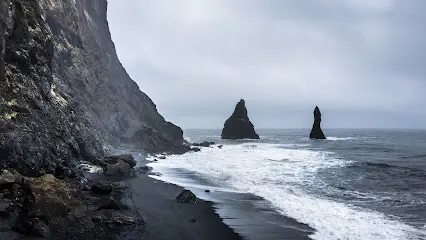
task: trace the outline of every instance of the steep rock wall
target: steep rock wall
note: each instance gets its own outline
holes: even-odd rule
[[[158,113],[155,105],[148,96],[141,92],[136,84],[128,75],[118,59],[109,31],[107,19],[107,0],[1,0],[0,5],[0,163],[0,168],[13,167],[29,175],[36,175],[60,171],[72,175],[78,160],[99,161],[103,155],[103,146],[117,147],[123,144],[140,150],[155,151],[178,151],[183,149],[182,129],[168,122]]]

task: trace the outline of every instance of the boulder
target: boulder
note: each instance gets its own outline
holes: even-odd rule
[[[197,199],[195,195],[189,190],[183,190],[176,198],[177,202],[182,203],[188,204],[189,203],[195,203]]]
[[[314,110],[314,121],[312,129],[310,135],[310,139],[326,139],[326,138],[321,128],[321,114],[320,110],[317,105]]]
[[[222,136],[222,139],[260,139],[258,134],[256,133],[253,125],[250,121],[248,117],[247,110],[245,106],[245,102],[242,98],[237,104],[233,113],[230,118],[227,119],[224,125],[221,136]]]
[[[119,234],[136,227],[144,222],[141,218],[128,212],[124,213],[125,206],[120,203],[112,197],[100,197],[86,196],[79,190],[75,184],[66,182],[58,179],[51,175],[45,175],[41,177],[33,179],[29,179],[25,186],[26,192],[25,201],[18,216],[14,229],[27,235],[33,236],[44,237],[50,239],[120,239]]]
[[[135,175],[135,170],[126,162],[120,159],[113,164],[107,164],[104,168],[104,174],[108,176],[123,177],[134,177]]]
[[[27,188],[27,194],[25,197],[25,201],[18,218],[18,229],[25,229],[28,234],[44,237],[47,237],[50,230],[49,225],[68,215],[72,211],[77,208],[83,208],[84,204],[84,197],[75,185],[59,180],[52,175],[49,174],[35,179],[30,179]]]
[[[96,223],[100,224],[104,224],[114,229],[120,227],[125,226],[134,225],[140,222],[140,219],[130,216],[124,214],[113,210],[105,209],[104,210],[98,211],[92,218],[92,220]]]
[[[111,194],[113,189],[112,184],[105,182],[97,182],[93,184],[91,188],[91,192],[97,194],[102,194],[100,195],[107,194],[105,195]]]
[[[97,210],[97,211],[106,210],[120,210],[121,208],[120,204],[112,197],[108,198]]]
[[[122,155],[112,156],[105,157],[105,159],[104,161],[109,164],[113,164],[117,163],[118,160],[121,160],[127,163],[131,168],[135,167],[137,163],[133,156],[130,154],[126,154]]]
[[[11,184],[15,183],[16,179],[15,175],[11,173],[11,172],[7,170],[3,170],[1,174],[0,175],[0,186],[5,185]]]
[[[215,143],[213,142],[209,142],[205,141],[201,143],[194,143],[191,145],[198,147],[209,147],[213,145],[215,145]]]
[[[197,147],[193,147],[192,146],[191,151],[196,152],[200,152],[201,150],[201,148]]]

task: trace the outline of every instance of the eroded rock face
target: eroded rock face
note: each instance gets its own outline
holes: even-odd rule
[[[185,151],[182,147],[182,129],[168,122],[158,113],[155,105],[148,96],[141,92],[136,84],[128,75],[118,59],[109,31],[107,19],[107,0],[81,0],[77,1],[45,0],[24,1],[20,0],[1,0],[0,6],[0,169],[11,167],[28,176],[38,176],[48,173],[54,173],[58,168],[65,174],[74,176],[77,160],[96,162],[103,159],[103,144],[115,147],[123,141],[139,150],[146,149],[153,152],[160,151]]]
[[[0,168],[12,167],[29,176],[37,176],[44,173],[54,173],[58,167],[65,169],[74,169],[78,159],[92,160],[100,158],[103,154],[103,148],[97,137],[88,124],[76,117],[66,99],[56,91],[54,71],[52,64],[56,49],[53,33],[44,19],[46,16],[38,1],[26,1],[10,0],[5,11],[2,1],[2,12],[6,12],[5,19],[0,25],[2,29],[0,38],[4,43],[4,52],[2,66],[4,70],[4,77],[0,83]]]
[[[253,124],[250,121],[248,117],[247,110],[245,106],[245,102],[242,98],[237,104],[233,113],[230,118],[227,119],[224,125],[222,132],[222,139],[259,139],[259,135],[255,131]]]
[[[310,139],[326,139],[326,138],[321,128],[321,114],[320,109],[316,106],[314,110],[314,121],[312,129],[310,135]]]

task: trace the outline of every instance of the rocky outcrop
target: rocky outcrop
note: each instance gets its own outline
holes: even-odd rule
[[[245,102],[242,98],[236,106],[234,111],[231,117],[227,119],[224,125],[222,132],[222,139],[259,139],[259,135],[256,133],[253,125],[250,121],[248,117],[247,110],[245,106]]]
[[[112,196],[108,196],[104,199],[86,195],[74,184],[60,180],[51,175],[45,175],[38,178],[29,179],[28,183],[22,186],[25,190],[23,207],[20,210],[14,229],[27,235],[34,236],[45,237],[49,239],[121,239],[119,235],[121,231],[125,231],[129,228],[133,228],[142,223],[141,219],[133,214],[127,212],[121,211],[121,204]]]
[[[321,128],[321,114],[320,109],[316,106],[314,110],[314,121],[312,129],[310,135],[310,139],[326,139],[326,138]]]
[[[107,0],[81,0],[77,1],[45,0],[24,1],[20,0],[1,0],[0,6],[0,169],[12,167],[29,176],[37,176],[47,173],[54,173],[58,168],[67,175],[74,175],[78,160],[85,160],[91,162],[102,160],[104,153],[103,145],[115,147],[124,143],[139,150],[144,149],[151,152],[175,151],[184,152],[182,130],[178,127],[168,122],[158,113],[155,105],[148,96],[141,92],[136,84],[129,76],[119,61],[109,31],[107,19]]]

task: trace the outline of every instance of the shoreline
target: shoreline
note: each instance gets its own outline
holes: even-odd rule
[[[216,213],[214,203],[197,198],[197,202],[193,204],[182,204],[177,202],[175,198],[184,188],[177,185],[167,183],[154,179],[147,175],[140,174],[136,177],[125,181],[129,187],[125,194],[124,199],[131,208],[138,213],[141,218],[145,221],[145,229],[143,239],[149,240],[151,239],[156,240],[179,239],[186,240],[204,239],[208,240],[223,239],[237,240],[244,239],[230,227],[224,223],[223,219]]]
[[[244,239],[250,240],[279,239],[308,240],[310,236],[316,231],[307,225],[285,216],[281,214],[273,208],[267,200],[249,193],[233,192],[226,191],[222,187],[213,185],[185,171],[179,171],[172,169],[166,173],[155,170],[155,164],[148,164],[153,162],[144,159],[146,164],[153,168],[153,173],[160,173],[160,175],[153,175],[147,176],[155,180],[159,181],[163,184],[173,185],[182,189],[187,189],[192,191],[197,197],[211,203],[215,213],[219,215],[224,224],[225,224]],[[166,159],[157,161],[168,161]],[[205,190],[211,190],[206,193]]]

